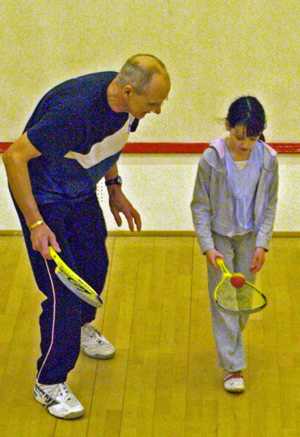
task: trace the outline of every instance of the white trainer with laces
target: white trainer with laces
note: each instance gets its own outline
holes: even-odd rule
[[[228,373],[224,378],[224,389],[229,392],[236,393],[240,393],[244,392],[245,388],[244,378],[243,377],[241,373]]]
[[[48,385],[41,384],[37,382],[34,388],[34,396],[36,400],[46,407],[49,413],[54,416],[59,418],[66,419],[72,419],[80,417],[84,414],[84,408],[82,405],[72,392],[66,383],[63,383]]]
[[[115,347],[98,331],[90,324],[85,324],[81,329],[81,349],[84,353],[90,357],[103,360],[112,358],[116,351]]]

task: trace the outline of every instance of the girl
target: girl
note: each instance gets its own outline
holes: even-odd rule
[[[255,97],[245,96],[237,99],[230,106],[225,124],[228,133],[227,137],[214,140],[203,154],[199,162],[191,207],[194,225],[202,252],[206,255],[208,270],[208,281],[212,315],[213,329],[220,365],[225,370],[224,389],[231,392],[243,392],[245,387],[242,371],[246,365],[241,333],[247,321],[247,316],[231,315],[218,310],[213,299],[213,292],[222,275],[216,264],[216,257],[222,257],[230,270],[243,273],[248,281],[254,282],[255,275],[263,266],[271,237],[277,201],[278,183],[278,164],[275,151],[264,142],[263,132],[266,126],[265,112],[261,104]]]

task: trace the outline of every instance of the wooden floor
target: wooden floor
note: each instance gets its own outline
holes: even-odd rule
[[[50,416],[32,397],[32,388],[35,375],[35,365],[39,352],[38,319],[42,297],[36,289],[31,274],[21,237],[1,236],[0,244],[0,437],[120,437],[278,437],[300,437],[300,281],[300,238],[274,238],[267,264],[258,281],[269,297],[269,307],[263,312],[252,317],[245,334],[249,368],[246,373],[247,391],[242,395],[236,396],[224,393],[221,382],[221,371],[217,368],[208,307],[207,286],[204,257],[200,255],[196,240],[192,237],[111,237],[108,242],[111,264],[105,292],[105,306],[97,320],[97,325],[119,350],[113,360],[100,362],[81,355],[76,367],[70,376],[70,386],[87,409],[85,416],[78,421],[60,421]]]

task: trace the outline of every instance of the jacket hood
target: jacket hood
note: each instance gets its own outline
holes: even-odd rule
[[[217,169],[221,166],[225,155],[225,147],[226,147],[224,138],[219,138],[214,140],[209,144],[209,148],[204,152],[204,157],[209,164],[213,167]],[[262,144],[264,148],[264,166],[266,169],[270,169],[277,154],[275,150],[267,144],[260,140],[258,140],[258,143]]]

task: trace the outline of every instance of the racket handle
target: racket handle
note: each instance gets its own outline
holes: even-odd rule
[[[216,258],[216,263],[219,267],[223,267],[224,265],[224,263],[223,258],[219,257]]]
[[[232,276],[231,275],[231,274],[227,268],[224,262],[223,258],[219,257],[216,258],[216,263],[219,268],[220,268],[224,275],[226,275],[228,277]]]

